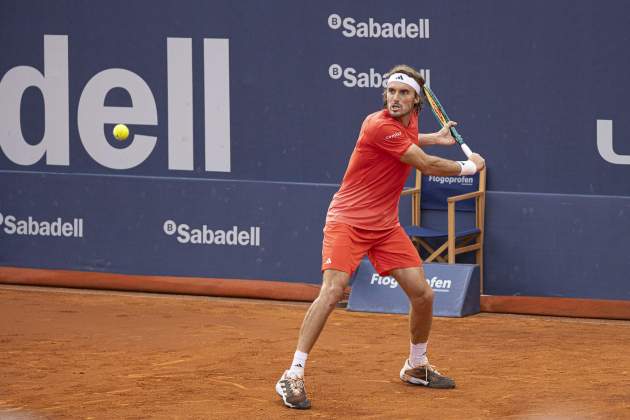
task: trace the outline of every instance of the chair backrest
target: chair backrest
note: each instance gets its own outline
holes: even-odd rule
[[[445,227],[447,223],[446,219],[447,199],[451,197],[477,191],[485,191],[486,185],[486,168],[472,176],[432,176],[423,175],[420,171],[416,171],[416,188],[421,187],[416,200],[412,200],[412,224],[428,227],[433,226]],[[473,199],[458,202],[456,206],[457,213],[462,215],[457,217],[468,227],[475,225],[476,201]]]
[[[479,190],[480,177],[478,173],[472,176],[428,176],[424,175],[421,177],[422,181],[421,209],[426,210],[446,210],[448,197],[459,195]],[[456,207],[458,211],[475,211],[474,200],[466,200]]]

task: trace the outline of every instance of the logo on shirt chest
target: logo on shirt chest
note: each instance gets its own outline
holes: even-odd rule
[[[391,134],[385,137],[385,140],[389,140],[400,137],[402,136],[402,132],[398,131],[396,132]]]

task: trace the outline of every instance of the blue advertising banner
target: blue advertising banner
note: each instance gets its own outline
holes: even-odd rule
[[[90,2],[24,0],[1,2],[0,43],[8,52],[0,58],[2,125],[0,164],[2,169],[111,174],[201,177],[319,183],[339,183],[365,114],[378,110],[384,72],[403,61],[420,69],[453,118],[460,121],[460,130],[474,150],[482,151],[492,165],[492,189],[504,191],[628,195],[630,186],[626,181],[630,146],[627,141],[630,86],[624,73],[630,57],[624,42],[629,15],[626,2],[618,0],[572,2],[535,0],[526,2],[396,1],[384,9],[380,1],[298,3],[286,0],[269,2],[189,1],[124,1]],[[132,127],[133,138],[125,144],[112,143],[110,124],[125,122]],[[437,128],[429,112],[420,119],[425,131]]]
[[[630,231],[627,200],[630,196],[630,109],[629,50],[626,44],[630,8],[624,0],[544,1],[395,0],[386,7],[380,1],[258,2],[148,0],[93,2],[26,0],[7,0],[0,3],[0,49],[12,52],[0,56],[0,265],[307,282],[320,282],[321,230],[329,200],[342,178],[364,117],[381,108],[384,75],[394,64],[407,63],[420,70],[473,150],[482,154],[488,162],[488,192],[486,226],[486,293],[627,299],[626,274],[630,269],[624,239]],[[190,244],[160,236],[166,221],[189,225]],[[427,153],[463,160],[459,148],[427,147]],[[129,139],[115,140],[111,129],[120,122],[130,127]],[[420,115],[421,132],[438,129],[429,111]],[[551,237],[542,249],[554,251],[554,261],[537,247],[533,235]],[[196,247],[191,241],[211,237],[227,243]],[[408,203],[403,200],[401,220],[408,216]],[[578,246],[587,231],[591,245]],[[588,279],[607,279],[596,287]],[[261,245],[240,245],[253,240]]]
[[[478,313],[480,309],[480,286],[478,266],[466,264],[450,264],[430,263],[424,265],[426,280],[434,292],[434,301],[433,312],[435,316],[452,317],[461,317]],[[406,295],[393,276],[380,276],[375,270],[369,260],[364,259],[360,265],[353,280],[352,289],[348,303],[348,310],[355,311],[405,314],[409,313],[409,301]]]
[[[488,294],[630,300],[630,287],[628,287],[627,274],[630,270],[626,241],[630,236],[630,197],[522,194],[499,192],[490,192],[487,198],[485,264],[484,291]]]
[[[320,281],[321,245],[325,208],[312,206],[302,198],[307,194],[319,202],[329,200],[335,189],[329,186],[309,187],[307,191],[300,185],[230,181],[190,182],[179,179],[168,180],[62,175],[30,174],[15,178],[0,174],[1,185],[11,185],[11,192],[4,197],[0,214],[0,265],[11,265],[61,269],[70,267],[83,270],[135,274],[151,274],[249,279],[265,279],[316,283]]]

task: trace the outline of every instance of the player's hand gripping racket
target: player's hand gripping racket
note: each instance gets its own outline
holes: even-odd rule
[[[446,126],[446,125],[450,120],[444,109],[435,95],[431,89],[426,85],[424,85],[423,88],[427,99],[430,105],[434,115],[438,121],[442,126]],[[462,137],[459,133],[455,127],[451,127],[450,130],[453,137],[460,146],[467,158],[469,158],[472,153],[471,149],[467,146]]]

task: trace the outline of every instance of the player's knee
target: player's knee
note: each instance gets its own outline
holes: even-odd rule
[[[348,284],[349,276],[347,273],[333,270],[327,270],[324,274],[323,282],[318,299],[330,308],[334,308],[337,304],[343,298],[345,286]]]
[[[335,307],[336,305],[343,297],[344,290],[342,286],[334,284],[332,285],[326,285],[321,289],[320,293],[320,297],[326,304],[330,306]]]
[[[410,300],[411,304],[414,308],[421,308],[425,307],[429,305],[431,306],[433,305],[434,295],[433,290],[428,286],[423,288],[416,293],[412,296],[410,296]]]

